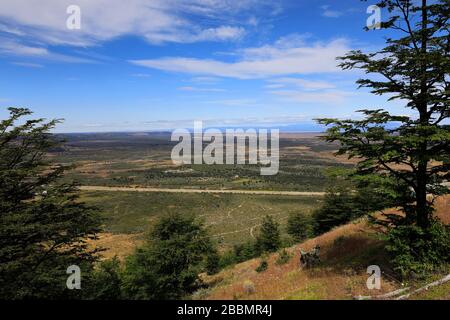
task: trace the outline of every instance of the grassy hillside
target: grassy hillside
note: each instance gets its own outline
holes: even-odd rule
[[[389,265],[383,242],[372,227],[364,219],[338,228],[323,235],[288,249],[292,256],[291,260],[285,265],[277,265],[276,261],[279,254],[272,254],[268,258],[269,267],[267,271],[259,273],[255,271],[262,259],[255,259],[237,265],[211,277],[205,276],[204,279],[211,287],[201,290],[194,295],[193,299],[351,299],[355,296],[362,295],[377,295],[389,292],[403,287],[402,283],[396,278]],[[300,247],[304,250],[310,250],[316,245],[320,245],[322,262],[320,266],[309,270],[304,270],[299,267]],[[383,274],[381,290],[367,290],[366,281],[368,277],[366,270],[369,265],[380,265]],[[449,283],[410,298],[429,299],[449,299]],[[446,223],[450,222],[449,198],[437,200],[438,217]],[[445,267],[441,274],[433,275],[428,279],[415,283],[407,283],[413,287],[417,287],[450,273],[450,267]]]
[[[320,206],[321,198],[310,196],[301,197],[293,196],[265,195],[217,194],[149,193],[123,192],[84,192],[82,200],[99,208],[101,213],[105,219],[105,231],[109,233],[110,239],[132,235],[133,239],[137,239],[150,229],[156,219],[162,215],[175,212],[194,215],[203,220],[210,233],[219,244],[222,249],[226,249],[234,245],[252,239],[257,232],[263,217],[271,214],[275,220],[282,225],[283,237],[286,236],[285,227],[289,214],[294,213],[310,214],[316,207]],[[107,246],[110,250],[119,254],[121,250],[116,251],[116,247],[113,243]]]

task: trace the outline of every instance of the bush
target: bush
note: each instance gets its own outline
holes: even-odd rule
[[[398,226],[390,231],[388,235],[388,244],[386,248],[391,257],[391,261],[396,271],[403,277],[412,276],[420,276],[435,270],[444,263],[450,263],[450,226],[445,226],[437,221],[433,221],[430,227],[425,230],[415,225],[408,225]]]
[[[288,263],[291,258],[292,258],[292,254],[291,254],[285,249],[284,249],[279,252],[276,262],[277,265],[282,265]]]
[[[290,214],[288,219],[287,226],[287,232],[296,242],[300,242],[306,239],[311,236],[312,222],[310,217],[302,213],[297,213],[293,214]]]
[[[120,262],[118,258],[114,257],[113,259],[102,261],[99,265],[97,269],[93,272],[91,281],[89,284],[88,293],[88,299],[99,300],[117,300],[121,298],[121,285],[122,287]]]
[[[261,260],[261,262],[259,266],[254,270],[259,273],[262,272],[266,271],[268,268],[268,262],[265,260]]]
[[[206,260],[206,266],[205,266],[207,274],[209,275],[213,275],[219,272],[220,270],[220,257],[216,250],[213,250],[207,255]]]
[[[314,233],[317,235],[327,232],[333,228],[348,223],[353,219],[361,215],[353,200],[353,196],[349,193],[345,191],[341,191],[340,193],[327,193],[325,197],[325,201],[322,207],[313,213],[314,225]]]
[[[230,250],[229,250],[225,252],[220,256],[219,267],[221,269],[223,269],[236,263],[236,259],[234,251]]]
[[[247,295],[251,295],[251,294],[255,293],[255,287],[253,282],[249,280],[246,280],[243,285],[244,290]]]
[[[258,256],[258,253],[255,247],[255,243],[250,241],[247,242],[242,244],[238,244],[233,247],[234,253],[234,258],[236,263],[238,263],[246,261],[254,258]]]
[[[174,214],[162,218],[157,222],[146,244],[142,247],[137,249],[134,255],[128,257],[123,275],[123,291],[127,299],[164,300],[179,299],[193,292],[199,288],[200,280],[198,276],[205,264],[206,256],[214,249],[211,241],[202,224],[197,222],[193,217],[186,216],[179,214]]]
[[[256,247],[256,251],[260,254],[267,252],[275,252],[281,247],[281,243],[279,225],[277,222],[275,222],[271,216],[266,216],[263,220],[260,232],[257,238]]]
[[[360,176],[346,170],[343,171],[339,169],[329,172],[331,184],[327,191],[322,207],[314,212],[312,216],[314,228],[314,234],[319,235],[329,231],[333,228],[347,223],[375,211],[399,205],[397,197],[404,186],[399,182],[390,179],[372,175]]]

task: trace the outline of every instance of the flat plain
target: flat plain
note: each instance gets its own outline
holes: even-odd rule
[[[310,214],[320,203],[327,186],[326,170],[338,167],[352,167],[352,163],[332,156],[336,146],[327,143],[318,138],[319,134],[312,133],[298,134],[282,134],[280,138],[280,170],[276,176],[261,176],[258,165],[174,165],[169,157],[175,142],[170,142],[170,133],[103,133],[99,134],[73,134],[61,136],[66,140],[63,148],[54,151],[49,155],[56,163],[75,164],[65,179],[76,181],[81,186],[82,200],[98,208],[104,218],[106,232],[102,243],[108,247],[107,255],[117,254],[126,255],[133,249],[132,245],[121,246],[121,242],[139,243],[159,216],[175,212],[194,215],[203,221],[222,250],[255,238],[263,216],[270,215],[280,224],[283,237],[287,238],[285,227],[288,216],[292,213]]]

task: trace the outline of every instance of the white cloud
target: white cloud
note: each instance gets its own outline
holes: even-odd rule
[[[220,100],[204,101],[205,104],[210,104],[223,106],[232,107],[249,107],[260,106],[260,104],[258,104],[256,100],[252,99],[224,99]]]
[[[341,17],[344,13],[344,12],[336,10],[332,10],[330,6],[328,5],[323,5],[325,6],[321,6],[322,11],[323,9],[322,16],[330,18],[337,18]]]
[[[348,97],[352,95],[352,93],[337,89],[335,84],[325,81],[309,80],[300,78],[288,77],[281,77],[283,78],[268,79],[269,84],[265,86],[269,93],[279,97],[284,101],[300,103],[338,104],[344,103]]]
[[[138,60],[132,60],[131,63],[145,67],[167,71],[186,73],[190,74],[236,78],[242,79],[263,78],[274,76],[304,74],[336,72],[340,70],[337,66],[336,57],[344,54],[350,50],[345,39],[337,39],[326,44],[320,43],[316,43],[308,46],[298,41],[287,46],[285,42],[254,48],[247,48],[238,53],[239,57],[237,61],[233,62],[227,62],[210,59],[200,59],[184,57],[166,57],[158,59]]]
[[[215,77],[193,77],[190,81],[195,83],[208,84],[214,84],[220,81],[222,79]]]
[[[290,84],[301,88],[305,90],[311,91],[329,89],[333,89],[336,87],[334,84],[324,81],[316,81],[308,80],[297,78],[292,78],[287,77],[283,78],[272,79],[268,81],[274,83],[273,85],[268,85],[269,88],[280,88]]]
[[[226,91],[225,89],[213,88],[202,88],[190,86],[182,86],[184,87],[180,87],[177,89],[183,91],[200,92],[222,92]]]
[[[0,31],[3,32],[11,34],[17,36],[21,36],[25,35],[25,33],[16,28],[8,26],[4,24],[0,23]]]
[[[210,41],[234,40],[239,39],[243,37],[245,33],[245,29],[241,27],[222,26],[217,28],[211,28],[203,30],[197,35],[191,37],[191,40],[199,41],[203,41],[212,40]]]
[[[275,84],[269,84],[265,86],[265,88],[270,89],[275,89],[284,88],[285,86],[285,84],[277,83],[273,83]]]
[[[141,73],[135,73],[130,75],[133,77],[142,78],[149,78],[150,76],[149,74]]]
[[[0,37],[0,54],[6,55],[36,58],[69,63],[91,63],[95,61],[89,59],[56,53],[50,51],[46,48],[26,45],[13,40],[11,40]]]
[[[22,56],[26,56],[39,57],[48,56],[50,53],[46,48],[34,47],[29,46],[18,43],[13,41],[9,41],[2,39],[2,41],[0,44],[0,52],[16,55]]]
[[[331,104],[340,104],[344,103],[346,98],[352,95],[352,93],[339,90],[327,91],[320,91],[308,92],[296,90],[275,90],[269,92],[280,97],[287,101],[301,103],[308,103]]]
[[[237,19],[227,19],[241,14],[247,10],[263,6],[271,6],[270,1],[242,0],[238,1],[218,0],[128,0],[125,6],[122,0],[79,0],[75,1],[71,0],[1,0],[0,5],[0,20],[4,21],[0,26],[0,30],[6,32],[20,36],[28,35],[32,39],[43,41],[48,44],[65,44],[79,46],[95,45],[99,42],[130,34],[137,35],[142,37],[153,43],[172,42],[223,41],[240,39],[245,33],[243,27],[246,23]],[[69,16],[66,12],[67,6],[77,4],[81,10],[81,30],[70,30],[66,28],[66,21]],[[204,27],[195,22],[206,20],[208,27]],[[236,25],[229,25],[228,21],[236,22]],[[192,19],[199,15],[202,19]]]
[[[12,62],[12,64],[23,67],[34,68],[42,68],[45,67],[41,64],[32,63],[26,62]]]

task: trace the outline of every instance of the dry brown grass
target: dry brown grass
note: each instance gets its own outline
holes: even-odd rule
[[[269,267],[267,271],[260,273],[255,271],[259,263],[259,259],[250,260],[224,271],[213,277],[205,277],[206,281],[219,283],[211,291],[206,299],[350,299],[355,295],[368,293],[366,286],[367,275],[366,270],[366,262],[384,264],[383,257],[376,254],[364,261],[356,261],[355,257],[359,256],[369,249],[379,246],[379,241],[373,236],[373,232],[368,226],[366,222],[360,222],[338,228],[321,236],[307,241],[288,250],[294,256],[287,264],[279,266],[274,263],[278,254],[272,254],[268,259]],[[321,245],[323,263],[319,268],[304,270],[299,267],[300,249],[310,250],[316,245]],[[383,278],[383,284],[380,293],[388,292],[397,288],[398,284],[387,278]],[[254,283],[254,293],[248,294],[245,289],[245,281]],[[353,260],[354,265],[346,264],[346,260]]]
[[[259,274],[255,270],[261,261],[257,258],[237,265],[214,276],[204,278],[206,282],[214,283],[206,299],[276,299],[350,299],[354,296],[361,295],[376,295],[386,293],[401,288],[401,284],[393,276],[388,266],[383,244],[376,236],[375,230],[366,221],[362,220],[335,229],[323,235],[288,249],[289,252],[293,254],[293,258],[285,265],[276,265],[277,254],[273,254],[268,257],[269,269]],[[321,248],[322,265],[314,269],[304,270],[299,267],[300,249],[309,250],[319,244]],[[382,285],[381,290],[368,290],[366,284],[367,277],[366,268],[374,263],[380,266],[383,272]],[[437,216],[445,223],[450,223],[449,197],[436,199]],[[251,282],[254,287],[254,293],[248,293],[245,284]]]
[[[93,247],[105,249],[102,252],[102,259],[110,259],[116,256],[123,261],[128,255],[132,254],[136,247],[143,243],[142,234],[119,234],[103,233],[99,235],[99,239],[94,241],[87,241]]]
[[[449,196],[437,198],[435,204],[436,211],[436,215],[442,222],[446,224],[450,224],[450,194]]]
[[[436,198],[434,202],[435,210],[435,217],[437,217],[442,223],[446,224],[450,224],[450,195],[446,195],[448,196],[443,196]],[[397,209],[389,209],[384,211],[384,213],[395,214],[403,214]],[[428,196],[428,200],[432,201],[432,196]]]
[[[366,221],[362,220],[335,229],[323,235],[287,249],[293,256],[287,264],[281,265],[275,264],[278,254],[273,254],[267,258],[269,269],[259,274],[255,270],[260,263],[260,259],[254,259],[225,270],[214,276],[204,276],[204,280],[209,283],[214,284],[205,299],[349,299],[357,295],[365,295],[382,294],[400,288],[400,284],[393,279],[386,263],[386,258],[383,251],[383,244],[375,235],[375,230]],[[103,233],[97,241],[90,243],[94,246],[106,248],[102,255],[105,259],[117,256],[122,260],[133,252],[136,247],[142,244],[142,234],[117,234]],[[299,265],[300,249],[311,250],[315,245],[320,245],[323,263],[320,267],[310,270],[302,270]],[[380,291],[369,291],[366,286],[367,277],[366,268],[372,264],[379,264],[385,273],[382,280],[382,287]],[[436,215],[446,224],[450,223],[450,196],[436,199]],[[252,283],[252,290],[248,291],[248,283]]]

